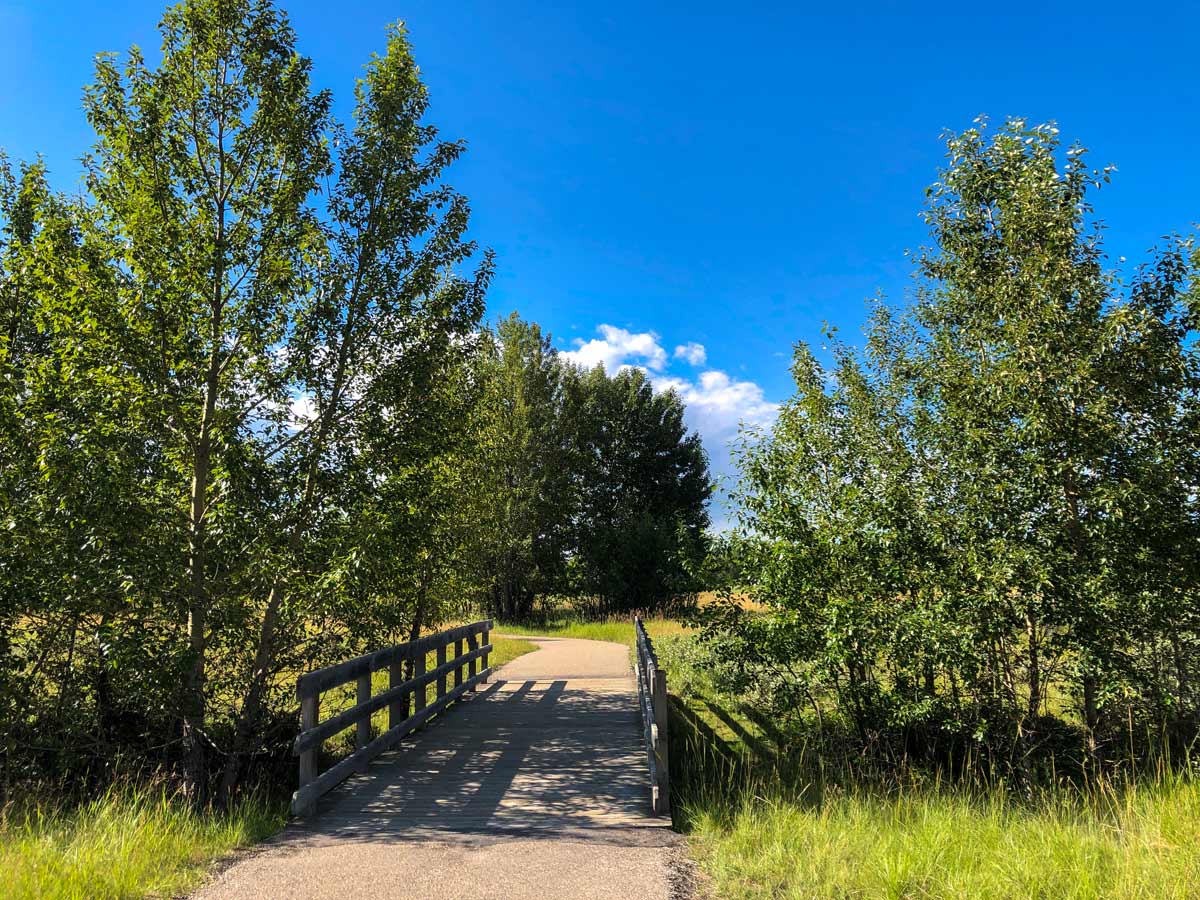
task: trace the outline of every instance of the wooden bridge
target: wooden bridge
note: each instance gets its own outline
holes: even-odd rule
[[[488,620],[390,648],[303,676],[297,686],[302,706],[301,732],[296,741],[301,780],[292,807],[303,816],[260,850],[235,863],[198,894],[196,899],[370,897],[519,900],[523,898],[667,898],[670,894],[677,839],[665,814],[668,801],[665,680],[639,622],[635,674],[625,645],[559,638],[530,638],[539,648],[492,673],[487,666],[492,623]],[[353,726],[357,751],[321,773],[316,765],[321,742]],[[320,694],[350,681],[357,685],[357,705],[321,722]],[[376,738],[370,733],[370,715],[388,708],[388,729]],[[389,687],[373,696],[371,675],[389,671]],[[437,664],[426,671],[425,658],[435,652]]]

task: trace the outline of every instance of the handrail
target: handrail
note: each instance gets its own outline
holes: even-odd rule
[[[634,619],[638,691],[651,785],[651,809],[655,815],[668,815],[670,809],[667,684],[666,674],[660,667],[650,638],[640,617],[635,615]]]
[[[365,771],[370,761],[472,689],[486,682],[491,673],[487,658],[494,647],[487,641],[494,622],[488,619],[392,646],[302,675],[297,682],[297,695],[301,702],[301,727],[292,750],[299,759],[299,786],[292,799],[291,810],[294,815],[306,815],[314,811],[316,800],[352,774]],[[318,776],[317,761],[322,742],[353,725],[357,725],[356,751]],[[319,694],[357,679],[356,705],[328,719],[319,722]],[[371,740],[371,715],[386,706],[389,711],[388,731]],[[372,697],[372,674],[387,667],[390,687]],[[425,686],[437,681],[436,700],[427,706]],[[437,667],[426,672],[426,654],[437,650]],[[403,679],[403,662],[412,662],[412,678]],[[446,651],[449,644],[455,644],[454,657],[447,662]],[[448,691],[447,676],[453,673],[454,688]],[[408,713],[409,697],[414,697],[414,713]],[[482,671],[476,671],[481,659]]]

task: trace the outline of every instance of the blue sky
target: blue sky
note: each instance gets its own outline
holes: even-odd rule
[[[790,392],[786,361],[794,340],[818,341],[825,320],[852,341],[859,337],[866,299],[879,291],[901,300],[912,271],[903,251],[923,243],[920,203],[942,157],[941,130],[966,128],[980,114],[1057,120],[1064,136],[1091,147],[1093,163],[1118,165],[1115,181],[1094,199],[1109,228],[1109,254],[1136,262],[1163,233],[1186,230],[1200,218],[1200,8],[1193,3],[829,4],[792,4],[447,2],[443,0],[285,1],[320,86],[333,88],[345,113],[353,81],[390,21],[405,19],[433,98],[432,121],[471,148],[450,179],[473,200],[475,237],[499,253],[491,312],[518,311],[552,331],[560,346],[612,364],[640,364],[683,393],[720,469],[727,467],[721,446],[741,417],[763,421]],[[157,46],[155,27],[163,2],[0,0],[0,145],[19,158],[43,152],[63,187],[76,181],[79,156],[91,139],[78,102],[95,51]]]

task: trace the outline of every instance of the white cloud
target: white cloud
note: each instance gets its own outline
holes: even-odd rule
[[[708,454],[711,475],[718,485],[711,512],[715,528],[722,530],[730,527],[732,512],[727,492],[737,475],[731,455],[731,442],[737,437],[740,426],[767,427],[775,421],[779,405],[769,401],[758,384],[714,368],[704,369],[698,373],[674,374],[668,368],[677,360],[689,366],[702,367],[708,362],[706,348],[698,342],[690,341],[675,346],[670,358],[655,332],[633,332],[602,323],[597,329],[601,336],[587,341],[575,339],[573,349],[560,352],[563,357],[578,365],[590,368],[603,364],[608,373],[613,374],[625,368],[639,368],[646,372],[656,391],[674,390],[685,404],[685,420],[689,428],[700,435]]]
[[[317,412],[315,400],[312,396],[306,393],[301,393],[293,396],[290,405],[291,420],[297,428],[315,418]]]
[[[738,478],[731,451],[733,442],[741,426],[766,427],[775,421],[779,405],[767,400],[761,387],[755,382],[734,377],[721,370],[710,369],[702,372],[695,380],[672,375],[652,376],[653,385],[658,391],[674,390],[685,403],[685,420],[690,428],[699,433],[708,454],[710,473],[717,486],[710,511],[714,531],[725,531],[732,527],[733,508],[728,492]]]
[[[674,358],[679,359],[683,359],[693,366],[701,366],[705,364],[706,360],[706,349],[703,344],[691,341],[685,344],[676,346],[674,350]]]
[[[766,399],[761,387],[753,381],[738,379],[721,370],[706,370],[694,381],[676,376],[665,376],[651,378],[657,390],[675,390],[686,404],[689,423],[708,441],[726,441],[736,435],[740,423],[760,426],[767,425],[774,421],[779,406]]]
[[[561,355],[572,362],[589,369],[601,364],[609,374],[614,374],[625,366],[638,365],[655,372],[663,370],[667,363],[667,354],[659,342],[658,335],[652,332],[635,333],[602,323],[597,329],[603,337],[586,341],[575,339],[576,349],[568,351],[563,351]]]

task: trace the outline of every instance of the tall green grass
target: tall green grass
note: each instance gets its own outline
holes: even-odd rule
[[[921,898],[925,900],[1024,900],[1028,898],[1070,898],[1074,900],[1131,900],[1200,897],[1200,783],[1192,776],[1165,774],[1151,781],[1134,782],[1118,790],[1050,791],[1033,800],[1015,798],[996,788],[982,795],[941,786],[917,786],[888,793],[868,790],[826,793],[815,802],[771,788],[745,796],[735,805],[695,796],[685,804],[693,850],[719,898],[863,898]]]
[[[694,855],[712,882],[713,895],[724,900],[899,900],[1025,900],[1031,898],[1082,900],[1158,900],[1200,897],[1200,771],[1189,758],[1122,770],[1118,777],[1080,782],[1061,777],[1052,783],[1019,787],[975,776],[949,781],[935,772],[911,766],[884,767],[813,731],[793,731],[763,710],[761,703],[723,690],[718,665],[690,638],[671,638],[658,645],[671,689],[671,770],[676,824],[687,833]]]
[[[214,859],[232,850],[252,844],[280,829],[285,821],[285,807],[251,798],[227,814],[198,813],[162,788],[114,788],[90,802],[74,808],[42,804],[12,805],[0,814],[0,895],[11,900],[127,900],[151,896],[174,897],[198,884]]]

